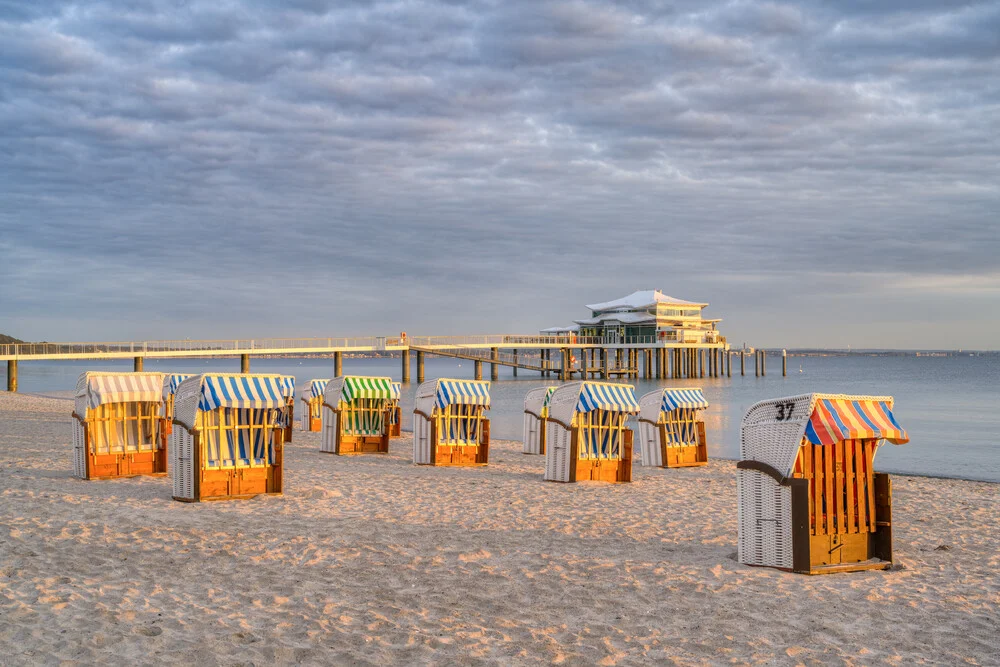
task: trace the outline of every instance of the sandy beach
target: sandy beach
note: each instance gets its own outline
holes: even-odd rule
[[[297,432],[286,450],[285,496],[189,505],[172,501],[168,477],[87,482],[71,478],[70,401],[0,393],[0,646],[4,664],[196,664],[205,665],[446,663],[695,664],[999,664],[1000,655],[1000,531],[996,523],[1000,485],[894,475],[894,571],[810,577],[737,564],[734,463],[720,460],[700,469],[636,469],[632,485],[544,483],[542,458],[522,455],[519,442],[494,442],[488,468],[440,469],[413,466],[409,438],[393,439],[389,456],[338,457],[318,452],[319,434]]]

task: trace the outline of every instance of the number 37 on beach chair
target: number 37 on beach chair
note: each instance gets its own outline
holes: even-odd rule
[[[741,423],[741,461],[737,464],[738,506],[738,559],[743,564],[775,567],[796,572],[814,574],[888,568],[892,565],[891,483],[887,474],[874,472],[873,461],[878,446],[885,441],[895,444],[908,443],[908,437],[892,414],[893,397],[850,396],[827,394],[809,394],[760,402],[749,409]]]

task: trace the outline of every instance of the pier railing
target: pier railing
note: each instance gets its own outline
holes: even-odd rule
[[[592,347],[623,345],[638,346],[653,346],[665,343],[702,345],[706,342],[686,341],[674,332],[668,332],[667,336],[623,336],[618,338],[578,336],[573,334],[555,335],[490,334],[454,336],[381,336],[322,338],[291,338],[136,341],[120,342],[53,342],[14,344],[0,344],[0,358],[13,359],[48,358],[102,358],[138,356],[180,356],[303,353],[343,351],[395,351],[412,347],[427,349],[459,349],[557,347]],[[725,337],[719,337],[719,343],[725,344]]]

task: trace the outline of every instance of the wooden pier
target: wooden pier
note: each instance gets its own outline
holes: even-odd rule
[[[142,369],[145,358],[239,357],[241,372],[249,372],[252,356],[330,355],[334,359],[335,375],[341,373],[343,353],[398,353],[401,358],[401,378],[404,383],[410,382],[412,357],[416,357],[416,381],[423,381],[426,354],[470,360],[475,364],[475,378],[482,379],[483,364],[490,364],[490,377],[496,381],[501,366],[511,367],[515,376],[519,370],[536,372],[565,381],[573,379],[676,379],[732,376],[732,353],[723,337],[718,343],[683,343],[649,336],[628,338],[614,342],[573,335],[521,335],[499,334],[471,336],[409,336],[404,335],[383,337],[182,341],[149,341],[137,342],[0,344],[0,361],[7,361],[7,390],[17,391],[18,362],[39,360],[132,359],[136,370]],[[764,361],[761,354],[758,365],[764,373]],[[745,364],[741,355],[741,374]]]

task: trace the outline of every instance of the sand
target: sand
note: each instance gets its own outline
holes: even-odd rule
[[[998,484],[894,476],[895,570],[812,577],[736,563],[736,512],[734,462],[717,461],[704,468],[667,471],[636,468],[632,485],[585,484],[565,485],[542,482],[543,458],[521,455],[519,442],[495,442],[487,469],[414,467],[408,438],[393,440],[389,456],[338,457],[318,452],[319,435],[297,432],[286,450],[286,494],[243,501],[185,504],[173,501],[167,477],[88,482],[71,478],[70,401],[0,393],[0,661],[7,665],[172,663],[205,665],[445,663],[470,664],[721,664],[997,664],[1000,660],[1000,531],[997,527]]]

